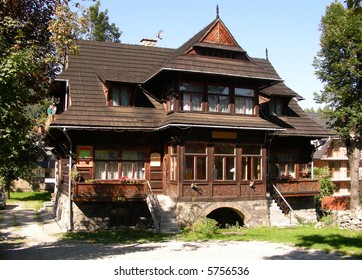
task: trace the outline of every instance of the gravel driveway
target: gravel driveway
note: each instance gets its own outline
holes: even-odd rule
[[[329,254],[315,250],[306,250],[282,244],[256,241],[243,242],[239,241],[221,241],[191,242],[171,241],[155,243],[133,244],[93,244],[77,241],[67,241],[59,239],[60,228],[49,213],[41,213],[41,222],[33,210],[24,209],[21,204],[16,205],[8,205],[6,210],[0,212],[0,259],[15,260],[90,260],[101,259],[134,260],[312,260],[341,260],[344,256],[337,254]]]

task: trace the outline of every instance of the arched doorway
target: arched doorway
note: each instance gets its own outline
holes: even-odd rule
[[[244,224],[244,215],[238,211],[232,208],[224,207],[220,208],[218,208],[214,210],[207,215],[207,218],[213,219],[217,221],[220,228],[224,228],[228,225],[234,225],[243,226]]]

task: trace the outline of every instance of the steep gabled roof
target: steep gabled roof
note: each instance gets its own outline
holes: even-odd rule
[[[247,55],[246,51],[241,48],[230,32],[220,18],[217,18],[195,35],[175,51],[170,57],[150,78],[163,71],[175,71],[210,74],[236,77],[263,80],[277,82],[281,82],[282,80],[273,68],[271,70],[269,66],[265,67],[262,63],[255,61]],[[203,49],[222,50],[241,55],[243,59],[235,59],[206,56],[197,54],[197,49]]]

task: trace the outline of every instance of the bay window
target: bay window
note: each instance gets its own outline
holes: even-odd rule
[[[208,88],[208,110],[209,112],[213,112],[228,113],[229,111],[229,88],[230,87],[209,85],[207,88]]]
[[[254,90],[250,89],[242,88],[235,88],[235,113],[240,114],[254,115]]]
[[[181,83],[179,87],[180,92],[182,97],[182,105],[181,109],[185,111],[202,111],[202,99],[203,89],[202,85],[187,83]]]

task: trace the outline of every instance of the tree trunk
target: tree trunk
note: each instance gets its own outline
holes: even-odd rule
[[[351,183],[350,186],[351,191],[350,198],[350,208],[353,209],[360,206],[361,205],[360,198],[360,192],[359,173],[360,159],[361,155],[361,151],[359,148],[355,147],[354,148],[349,155]]]
[[[8,179],[5,183],[5,197],[8,199],[10,199],[11,181],[8,181]]]

